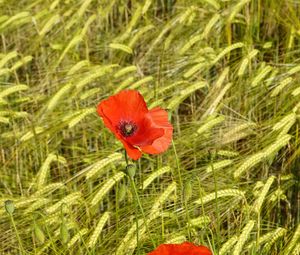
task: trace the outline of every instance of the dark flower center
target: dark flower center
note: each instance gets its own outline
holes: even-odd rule
[[[132,136],[136,132],[137,128],[136,124],[130,121],[124,121],[119,124],[119,129],[121,133],[124,137],[128,137]]]

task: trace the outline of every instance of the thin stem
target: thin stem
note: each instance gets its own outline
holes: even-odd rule
[[[128,160],[128,158],[126,150],[124,150],[124,153],[126,164],[127,167],[129,165]]]
[[[179,181],[181,189],[182,192],[184,189],[181,173],[180,168],[179,160],[176,149],[173,139],[172,141],[172,146],[174,151],[175,157],[177,168]],[[190,222],[189,211],[188,213],[187,202],[185,197],[183,194],[182,199],[184,201],[183,205],[185,209],[186,215],[186,219],[188,223],[187,226],[188,237],[190,241],[191,239],[191,235]]]
[[[16,234],[17,240],[18,240],[19,248],[21,252],[21,254],[25,254],[23,246],[19,235],[17,229],[14,219],[12,214],[9,214],[11,222],[12,222],[13,227]]]
[[[201,181],[200,181],[199,177],[197,178],[200,192],[199,194],[201,202],[202,215],[205,216],[206,216],[204,207],[203,198],[203,192],[202,192],[203,190],[201,185]],[[205,229],[209,229],[208,226],[208,225],[205,221]],[[209,237],[206,231],[205,232],[207,241],[208,239],[209,241]],[[203,239],[202,237],[202,241],[204,241]]]
[[[133,179],[134,178],[129,177],[134,194],[135,194],[136,200],[138,204],[140,210],[142,214],[143,220],[144,218],[144,222],[146,229],[146,230],[148,233],[152,243],[154,247],[156,246],[154,241],[150,233],[147,222],[144,211],[143,207],[141,203],[137,188],[135,183]]]
[[[142,214],[142,215],[146,229],[147,232],[155,249],[156,245],[153,238],[152,237],[149,230],[147,222],[142,204],[139,196],[137,188],[132,175],[129,174],[128,176],[131,184],[132,189],[136,199],[135,202],[136,203],[137,201],[137,203]],[[139,244],[138,239],[139,241],[138,232],[138,214],[136,210],[136,216],[137,234],[137,244],[139,249]],[[125,158],[125,159],[127,167],[129,166],[128,159],[128,157],[126,151],[124,152]]]
[[[134,199],[135,215],[136,215],[135,219],[136,227],[136,232],[137,248],[137,253],[138,255],[140,254],[140,250],[139,235],[139,230],[138,232],[139,228],[138,215],[138,209],[137,204],[135,199]]]
[[[215,196],[215,203],[217,218],[217,229],[216,227],[217,233],[217,244],[218,248],[220,247],[220,243],[219,239],[220,233],[220,215],[218,199],[218,195],[217,191],[218,191],[217,183],[217,179],[215,170],[213,166],[213,158],[211,154],[211,160],[210,164],[212,169],[214,182]]]

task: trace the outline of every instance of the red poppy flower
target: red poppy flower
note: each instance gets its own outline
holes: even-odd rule
[[[106,127],[110,129],[114,134],[123,144],[129,157],[135,160],[141,157],[143,151],[144,152],[150,154],[158,154],[164,152],[168,148],[172,138],[173,128],[169,122],[167,112],[159,107],[149,110],[148,109],[143,97],[138,91],[132,90],[124,90],[113,96],[111,96],[107,99],[100,102],[97,108],[98,113],[102,118]]]
[[[185,242],[181,244],[162,244],[158,246],[155,250],[147,254],[150,255],[212,255],[212,253],[207,247],[203,246],[198,246],[192,243],[188,242]]]

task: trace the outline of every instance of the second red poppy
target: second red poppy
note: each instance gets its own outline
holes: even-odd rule
[[[147,254],[150,255],[212,255],[212,252],[206,247],[201,245],[199,246],[189,242],[185,242],[181,244],[162,244],[158,246],[155,250]]]

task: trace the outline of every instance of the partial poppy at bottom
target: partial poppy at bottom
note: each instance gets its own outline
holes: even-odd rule
[[[213,253],[206,247],[201,245],[199,246],[189,242],[185,242],[181,244],[162,244],[158,246],[155,250],[147,254],[150,255],[213,255]]]
[[[97,108],[97,112],[101,116],[106,127],[112,131],[116,138],[120,140],[123,144],[129,157],[135,160],[141,157],[142,152],[150,154],[158,154],[166,151],[169,146],[172,139],[173,128],[168,119],[168,113],[159,107],[148,110],[147,106],[142,95],[137,90],[124,90],[100,102]]]

